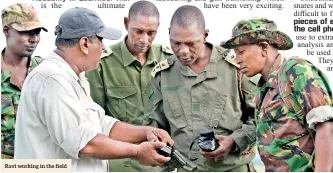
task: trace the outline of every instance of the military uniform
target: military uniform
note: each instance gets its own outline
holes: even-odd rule
[[[314,151],[315,148],[314,143],[315,139],[314,128],[315,124],[333,119],[332,98],[332,92],[327,77],[317,68],[309,62],[298,57],[294,57],[287,60],[279,54],[278,54],[273,63],[272,68],[269,72],[267,79],[261,78],[259,82],[259,88],[256,98],[255,96],[256,110],[255,114],[257,141],[260,155],[265,165],[265,169],[270,172],[274,171],[290,172],[313,171]],[[264,41],[279,50],[287,50],[293,48],[293,43],[289,36],[278,30],[276,25],[273,21],[262,18],[252,18],[254,19],[243,20],[237,23],[232,32],[233,38],[223,43],[222,46],[226,48],[234,48],[243,45],[255,44]]]
[[[159,62],[165,59],[172,54],[172,51],[167,47],[159,45],[152,45],[149,50],[146,64],[142,66],[129,51],[126,45],[127,35],[124,40],[114,45],[105,48],[99,67],[95,70],[86,73],[86,76],[90,84],[91,92],[91,96],[95,102],[105,109],[106,114],[128,123],[133,124],[140,125],[143,123],[144,113],[144,106],[147,102],[147,85],[151,78],[150,74],[154,66]],[[118,159],[116,160],[110,160],[109,167],[111,171],[119,172],[126,171],[150,171],[148,169],[144,169],[143,166],[133,159]],[[151,169],[153,172],[159,169]]]
[[[237,77],[237,66],[234,61],[234,56],[229,51],[217,46],[206,43],[212,50],[210,60],[203,71],[198,75],[187,66],[182,65],[175,55],[156,66],[152,73],[157,76],[150,82],[150,87],[148,91],[149,104],[146,110],[146,124],[167,130],[175,142],[175,147],[187,160],[188,165],[178,171],[248,171],[248,165],[252,160],[255,154],[252,149],[255,139],[255,127],[253,121],[254,110],[251,112],[247,112],[250,117],[244,123],[242,119],[241,101],[239,91],[239,83],[241,83],[242,93],[244,94],[245,102],[248,107],[255,108],[252,99],[256,81],[254,77],[251,82],[245,75],[238,83]],[[228,155],[224,160],[217,162],[210,162],[203,157],[197,144],[197,140],[199,136],[199,130],[208,128],[213,129],[217,135],[230,136],[235,140],[237,148]]]
[[[275,61],[277,68],[271,70],[266,83],[262,78],[259,84],[259,93],[255,98],[256,106],[257,137],[259,152],[265,165],[267,171],[298,172],[309,171],[313,171],[314,141],[310,134],[313,133],[313,127],[316,123],[331,119],[333,119],[333,115],[316,115],[309,113],[315,107],[324,106],[333,107],[332,92],[327,78],[322,72],[310,63],[299,58],[293,58],[285,62],[285,58],[281,57],[279,61]],[[294,94],[290,95],[290,99],[294,99],[301,107],[302,113],[298,113],[293,111],[289,111],[287,103],[283,101],[283,91],[279,91],[279,87],[283,88],[292,87]],[[279,70],[286,75],[282,78],[278,77]],[[284,61],[285,65],[281,65]]]
[[[17,110],[20,97],[21,89],[21,85],[14,82],[11,78],[10,71],[4,68],[4,57],[5,48],[1,53],[1,118],[1,158],[5,159],[9,159],[13,158],[14,154],[15,125],[16,115]],[[7,7],[3,9],[1,13],[2,21],[2,26],[11,27],[18,31],[27,31],[39,28],[47,32],[47,29],[42,26],[38,18],[37,13],[32,5],[28,4],[17,3]],[[27,74],[43,60],[39,57],[29,57],[27,67],[28,69]]]
[[[16,115],[18,104],[20,99],[21,87],[16,84],[12,82],[11,77],[10,71],[5,69],[1,68],[1,147],[2,159],[7,159],[13,158],[14,154],[15,124]],[[27,65],[28,69],[28,73],[41,62],[42,59],[39,57],[30,57]],[[5,49],[1,52],[1,64],[3,64],[3,56]]]

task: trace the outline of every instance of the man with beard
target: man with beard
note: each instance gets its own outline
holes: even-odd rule
[[[41,24],[38,18],[35,10],[31,4],[14,4],[2,10],[1,16],[2,18],[3,32],[6,38],[6,46],[1,53],[1,128],[1,159],[8,159],[13,158],[14,152],[15,124],[17,110],[23,83],[28,73],[41,62],[41,58],[30,56],[32,55],[40,40],[40,33],[41,29],[47,31]]]
[[[255,98],[256,108],[257,141],[260,155],[264,163],[267,172],[277,171],[288,172],[306,172],[311,171],[322,172],[331,171],[333,168],[333,103],[332,91],[327,76],[311,63],[299,57],[294,57],[287,59],[279,53],[279,50],[288,50],[293,47],[293,43],[289,36],[278,30],[274,21],[263,18],[253,18],[238,22],[232,30],[232,38],[222,44],[223,47],[236,50],[236,62],[240,65],[242,73],[249,77],[259,74],[263,75],[259,81],[259,92]]]
[[[255,128],[253,120],[254,109],[254,105],[251,100],[255,89],[255,80],[250,81],[247,77],[241,76],[237,66],[234,64],[232,52],[219,46],[215,46],[207,42],[208,31],[205,27],[205,22],[203,14],[197,7],[188,5],[178,8],[175,12],[171,20],[169,33],[171,47],[175,55],[159,63],[153,70],[152,74],[154,78],[150,83],[148,90],[149,104],[146,110],[146,124],[167,130],[175,142],[174,146],[181,154],[187,158],[188,165],[178,171],[186,171],[243,172],[252,171],[252,160],[256,154],[253,151],[255,139]],[[218,141],[219,147],[210,152],[201,151],[198,144],[199,132],[207,129],[215,132],[215,137]]]
[[[95,102],[105,109],[106,114],[128,123],[132,124],[141,125],[143,121],[144,113],[144,107],[147,102],[147,85],[151,78],[150,74],[154,66],[160,61],[165,59],[172,54],[171,50],[164,46],[152,44],[157,32],[159,24],[159,11],[153,3],[146,1],[137,1],[130,7],[128,17],[124,17],[124,24],[128,34],[123,41],[105,48],[100,64],[98,69],[86,73],[91,89],[91,96]],[[158,171],[158,168],[146,168],[139,164],[134,159],[123,159],[121,160],[112,160],[109,162],[111,170],[116,172],[150,171]]]

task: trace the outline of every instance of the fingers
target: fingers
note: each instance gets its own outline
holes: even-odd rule
[[[154,152],[154,157],[153,155],[154,160],[153,165],[158,166],[160,166],[167,162],[172,158],[168,157],[164,157],[164,156],[159,154],[155,151]],[[160,149],[161,148],[165,146],[165,143],[161,142],[152,142],[151,144],[155,150]]]
[[[158,137],[154,135],[151,135],[149,138],[150,143],[151,142],[155,142],[159,141]]]
[[[174,145],[174,141],[172,140],[170,136],[167,132],[163,130],[163,132],[162,130],[159,137],[161,138],[161,139],[163,143],[169,144],[169,146],[173,146]]]
[[[219,141],[220,141],[224,140],[224,136],[218,135],[216,135],[215,138]]]
[[[219,146],[219,148],[218,148],[214,151],[209,152],[201,151],[202,155],[204,156],[211,157],[215,157],[219,155],[224,152],[224,150],[223,146]]]
[[[155,150],[159,149],[165,146],[166,144],[162,142],[157,142],[159,141],[155,142],[151,142],[151,144]]]
[[[169,145],[172,146],[174,145],[174,141],[172,140],[170,136],[165,130],[161,129],[155,129],[154,131],[153,129],[153,134],[159,139],[161,139],[156,141],[160,141]]]
[[[159,162],[159,163],[163,164],[169,161],[170,161],[171,157],[165,157],[161,155],[157,154],[156,153],[155,161]]]

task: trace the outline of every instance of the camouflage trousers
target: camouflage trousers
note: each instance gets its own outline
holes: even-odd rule
[[[3,154],[1,154],[1,159],[13,159],[15,157],[7,155]]]

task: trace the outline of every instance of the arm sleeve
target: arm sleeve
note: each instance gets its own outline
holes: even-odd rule
[[[255,125],[254,120],[255,104],[253,101],[257,88],[255,82],[250,80],[249,78],[244,75],[243,74],[242,81],[242,89],[247,107],[247,111],[242,110],[242,113],[247,115],[244,115],[248,117],[248,119],[243,124],[241,128],[237,130],[234,131],[231,135],[236,144],[236,150],[234,151],[241,153],[246,150],[253,145],[256,139]]]
[[[148,103],[145,107],[145,117],[144,124],[152,126],[163,129],[170,133],[170,129],[169,124],[165,116],[164,110],[163,107],[163,99],[159,84],[160,78],[160,74],[158,74],[155,78],[150,81],[148,85]]]
[[[114,125],[118,120],[112,117],[105,115],[104,110],[101,110],[102,114],[100,114],[100,121],[102,129],[102,133],[106,136],[110,136],[111,130]]]
[[[92,139],[99,133],[101,133],[100,130],[93,125],[90,120],[87,119],[89,116],[84,104],[78,97],[71,83],[64,78],[59,75],[54,77],[50,77],[45,81],[38,94],[40,95],[36,98],[42,98],[36,100],[39,115],[43,122],[47,128],[50,135],[53,141],[58,145],[69,155],[74,158],[78,159],[79,155],[79,151],[86,146],[88,142]]]
[[[306,123],[308,124],[310,129],[315,129],[315,124],[333,119],[332,98],[332,91],[327,78],[324,73],[312,64],[306,61],[304,61],[295,65],[287,71],[287,76],[289,81],[293,89],[293,96],[300,105],[306,115]]]

